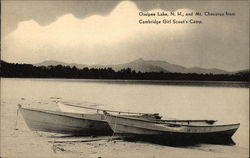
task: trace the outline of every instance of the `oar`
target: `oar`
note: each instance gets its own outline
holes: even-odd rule
[[[209,124],[214,124],[212,123],[217,122],[217,120],[162,120],[160,121],[169,122],[205,122]]]

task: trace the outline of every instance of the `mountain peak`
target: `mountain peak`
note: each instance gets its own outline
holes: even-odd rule
[[[52,64],[52,65],[64,63],[65,62],[62,62],[54,60],[45,60],[45,61],[35,64],[36,65],[43,64],[41,65],[46,64],[44,65],[48,64]]]
[[[132,61],[127,64],[146,64],[148,62],[146,61],[142,58],[138,58],[138,59]]]
[[[139,58],[133,61],[141,61],[139,62],[145,61],[143,58]]]

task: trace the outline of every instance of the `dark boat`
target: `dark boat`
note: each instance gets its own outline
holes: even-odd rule
[[[135,118],[131,117],[123,116],[112,115],[106,112],[104,112],[107,121],[113,131],[120,136],[126,139],[140,140],[156,142],[156,143],[174,145],[182,144],[203,143],[212,143],[225,144],[232,141],[231,138],[238,128],[240,124],[215,125],[204,122],[200,125],[196,123],[200,121],[192,120],[181,121],[176,120],[175,122],[167,121],[154,121],[146,120],[142,118]]]

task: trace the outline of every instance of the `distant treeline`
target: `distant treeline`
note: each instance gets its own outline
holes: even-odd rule
[[[185,73],[177,73],[155,72],[137,72],[129,68],[123,69],[119,71],[115,71],[111,68],[87,68],[79,69],[74,66],[74,67],[58,65],[56,66],[36,66],[29,64],[14,64],[1,61],[1,77],[18,78],[64,78],[87,79],[116,79],[139,80],[182,80],[205,81],[250,81],[250,76],[249,71],[246,71],[233,74],[207,74]]]

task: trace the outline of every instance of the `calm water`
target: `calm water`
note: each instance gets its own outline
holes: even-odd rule
[[[214,119],[218,120],[222,123],[241,123],[240,127],[233,138],[237,146],[248,147],[249,115],[249,89],[247,88],[210,87],[186,86],[181,86],[161,84],[147,84],[138,82],[134,83],[126,82],[107,82],[80,80],[52,79],[1,79],[1,100],[7,100],[24,98],[26,99],[49,100],[52,98],[59,98],[63,101],[73,102],[73,103],[85,101],[104,104],[102,106],[109,109],[138,112],[157,112],[166,118],[191,119]]]

